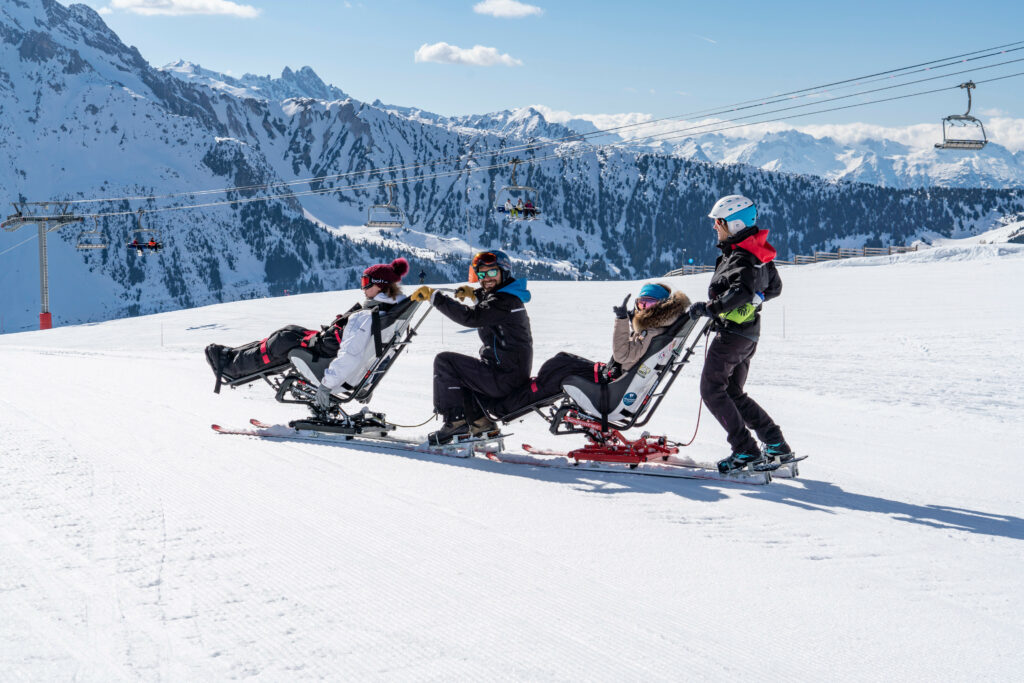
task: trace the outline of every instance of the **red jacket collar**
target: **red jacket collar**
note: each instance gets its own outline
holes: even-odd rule
[[[767,263],[774,259],[777,254],[776,249],[766,241],[769,231],[765,229],[759,229],[756,233],[735,244],[731,245],[733,250],[741,248],[751,253],[761,261]]]

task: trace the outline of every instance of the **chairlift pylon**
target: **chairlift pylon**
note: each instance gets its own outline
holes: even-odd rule
[[[96,217],[94,215],[94,229],[90,230],[84,230],[79,233],[76,248],[82,250],[107,249],[108,243],[104,241],[102,236],[99,231]]]
[[[967,111],[962,115],[950,115],[942,119],[943,131],[943,143],[935,143],[935,148],[944,149],[981,150],[987,143],[987,139],[982,122],[969,114],[972,106],[971,89],[977,87],[973,81],[969,81],[958,86],[967,91],[968,101]],[[950,133],[958,128],[962,128],[966,131],[971,130],[980,131],[981,138],[973,137],[950,137]]]
[[[518,185],[516,181],[516,174],[517,166],[525,162],[515,157],[511,162],[512,167],[511,184],[501,188],[496,195],[495,206],[495,211],[507,215],[508,221],[535,220],[541,213],[538,199],[539,193],[537,189],[530,186]],[[518,206],[518,200],[524,200],[524,206],[522,210]],[[532,208],[525,207],[527,203],[532,204]],[[511,203],[507,207],[506,203]]]
[[[388,190],[388,202],[385,204],[379,204],[373,205],[368,208],[366,227],[391,228],[402,228],[406,221],[406,217],[403,210],[395,203],[395,193],[396,183],[385,183],[385,186]]]
[[[136,228],[133,232],[133,241],[126,245],[129,250],[134,249],[137,253],[141,255],[148,251],[158,252],[163,249],[163,245],[159,230],[154,229],[144,228],[142,222],[143,211],[140,207],[136,214]]]

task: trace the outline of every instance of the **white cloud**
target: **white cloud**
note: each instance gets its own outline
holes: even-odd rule
[[[114,10],[120,10],[145,16],[162,15],[176,16],[197,14],[216,15],[229,15],[247,18],[254,18],[260,15],[261,10],[251,6],[234,3],[229,0],[111,0],[107,13]]]
[[[423,44],[415,53],[415,62],[430,62],[479,66],[492,66],[496,65],[519,66],[523,64],[521,60],[514,58],[507,54],[500,54],[496,48],[477,45],[471,48],[462,48],[443,42],[432,44]]]
[[[473,9],[475,13],[489,15],[500,18],[521,18],[533,15],[541,15],[544,11],[539,7],[523,3],[516,0],[484,0],[474,5]]]
[[[113,13],[112,9],[108,7],[101,7],[97,9],[97,12],[102,15],[108,15]]]
[[[708,37],[703,36],[696,34],[690,34],[693,36],[700,39],[712,44],[717,44],[717,41]]]

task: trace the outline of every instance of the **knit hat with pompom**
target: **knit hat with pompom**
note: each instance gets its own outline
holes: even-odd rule
[[[408,261],[403,258],[397,258],[389,264],[377,264],[369,267],[363,272],[363,276],[368,279],[369,284],[398,283],[405,274],[409,272],[410,267]]]

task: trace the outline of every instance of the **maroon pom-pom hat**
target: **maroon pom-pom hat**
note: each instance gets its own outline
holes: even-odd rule
[[[399,282],[402,278],[409,270],[409,264],[407,260],[403,258],[397,258],[389,264],[378,264],[368,267],[363,273],[361,280],[361,288],[365,289],[373,285],[379,285]]]

